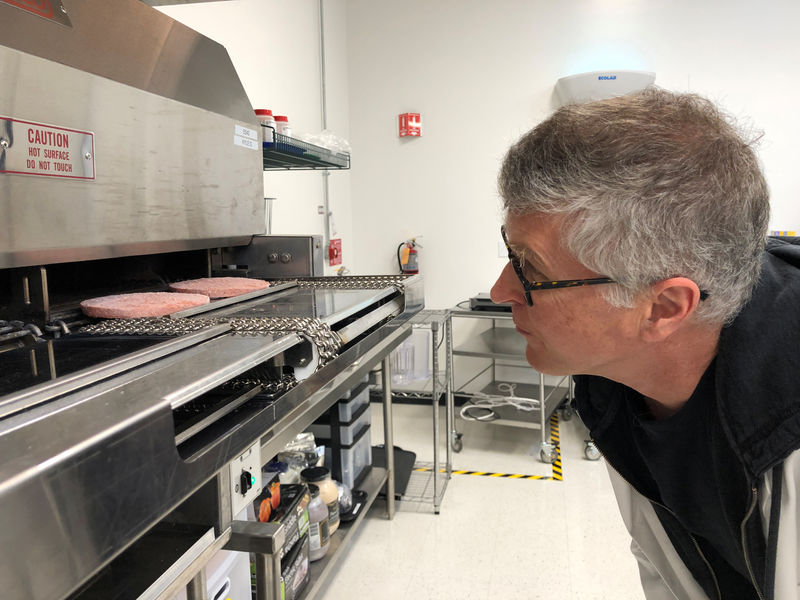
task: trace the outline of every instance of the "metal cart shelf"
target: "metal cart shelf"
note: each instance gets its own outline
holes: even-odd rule
[[[402,502],[432,503],[435,514],[439,514],[441,502],[452,472],[452,462],[451,445],[446,443],[446,454],[444,470],[440,470],[440,440],[439,401],[443,393],[445,398],[446,431],[451,431],[454,418],[453,397],[450,388],[451,357],[449,328],[450,322],[448,310],[422,310],[414,315],[408,322],[411,329],[429,329],[431,333],[431,374],[427,379],[406,385],[392,384],[392,398],[428,399],[432,402],[433,416],[433,462],[416,462],[406,490],[401,498]],[[439,348],[442,342],[446,342],[445,361],[444,372],[440,369]]]
[[[515,330],[508,327],[498,326],[499,322],[512,320],[509,312],[478,311],[455,308],[450,311],[450,325],[446,333],[451,337],[448,344],[451,355],[451,396],[466,397],[468,403],[477,407],[471,411],[478,421],[540,430],[540,459],[546,463],[553,463],[557,457],[557,450],[551,439],[548,424],[551,415],[562,406],[568,411],[567,401],[571,391],[571,378],[564,376],[552,385],[545,383],[545,375],[538,373],[538,384],[503,381],[498,379],[498,366],[509,368],[520,367],[530,369],[525,358],[525,341]],[[453,318],[486,320],[491,321],[491,326],[478,334],[465,339],[453,347]],[[489,364],[477,370],[470,379],[456,387],[456,367],[452,357],[458,356],[487,359]],[[452,448],[458,452],[462,447],[462,435],[453,427],[450,435]],[[488,383],[476,383],[489,377]],[[499,366],[498,361],[506,363]],[[524,410],[522,406],[533,410]]]

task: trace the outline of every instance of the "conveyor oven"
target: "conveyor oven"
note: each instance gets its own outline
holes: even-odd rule
[[[388,383],[388,354],[410,334],[405,322],[424,305],[420,276],[323,277],[313,254],[320,249],[319,238],[265,236],[262,161],[254,113],[224,48],[136,0],[28,3],[0,0],[0,73],[6,85],[0,86],[0,407],[0,588],[8,599],[171,597],[215,549],[248,537],[234,518],[253,496],[241,483],[245,473],[257,490],[260,467],[378,364],[384,364],[383,381]],[[128,319],[94,319],[83,315],[78,304],[87,298],[128,292],[165,291],[171,281],[231,274],[270,281],[269,288],[163,316]],[[391,470],[383,481],[392,492]],[[390,414],[386,442],[391,448]],[[135,22],[138,36],[128,35]]]

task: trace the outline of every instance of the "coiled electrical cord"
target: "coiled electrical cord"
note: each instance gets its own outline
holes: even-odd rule
[[[478,399],[471,399],[460,409],[460,416],[466,420],[481,421],[485,422],[497,420],[501,417],[493,410],[500,406],[512,406],[520,410],[528,412],[538,410],[541,406],[539,400],[520,398],[513,394],[517,384],[511,383],[500,383],[497,387],[499,392],[508,392],[508,396],[493,396],[481,392],[474,394]]]

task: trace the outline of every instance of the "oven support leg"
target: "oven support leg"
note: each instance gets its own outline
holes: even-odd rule
[[[207,600],[207,593],[206,584],[205,569],[201,568],[195,576],[186,587],[187,600]]]
[[[256,600],[278,600],[280,596],[281,567],[279,553],[271,554],[255,553],[256,579]]]
[[[393,428],[392,417],[392,404],[391,373],[390,360],[388,356],[382,360],[383,413],[384,421],[384,447],[386,459],[387,478],[386,489],[386,502],[387,518],[391,520],[394,516],[395,510],[395,489],[394,466]]]
[[[232,521],[231,526],[231,535],[227,543],[223,547],[228,550],[254,553],[256,569],[256,600],[280,600],[281,566],[280,552],[285,540],[285,533],[282,523],[274,522],[265,523],[248,521]]]

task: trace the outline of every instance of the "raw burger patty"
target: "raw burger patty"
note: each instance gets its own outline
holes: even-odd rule
[[[206,295],[197,294],[162,292],[148,292],[113,295],[86,300],[80,303],[81,308],[86,315],[97,318],[132,318],[161,316],[192,307],[209,303],[209,299]]]
[[[263,280],[239,277],[215,277],[213,278],[203,278],[171,283],[168,288],[175,292],[194,293],[203,294],[211,298],[225,298],[239,295],[262,289],[268,287],[269,283]]]

